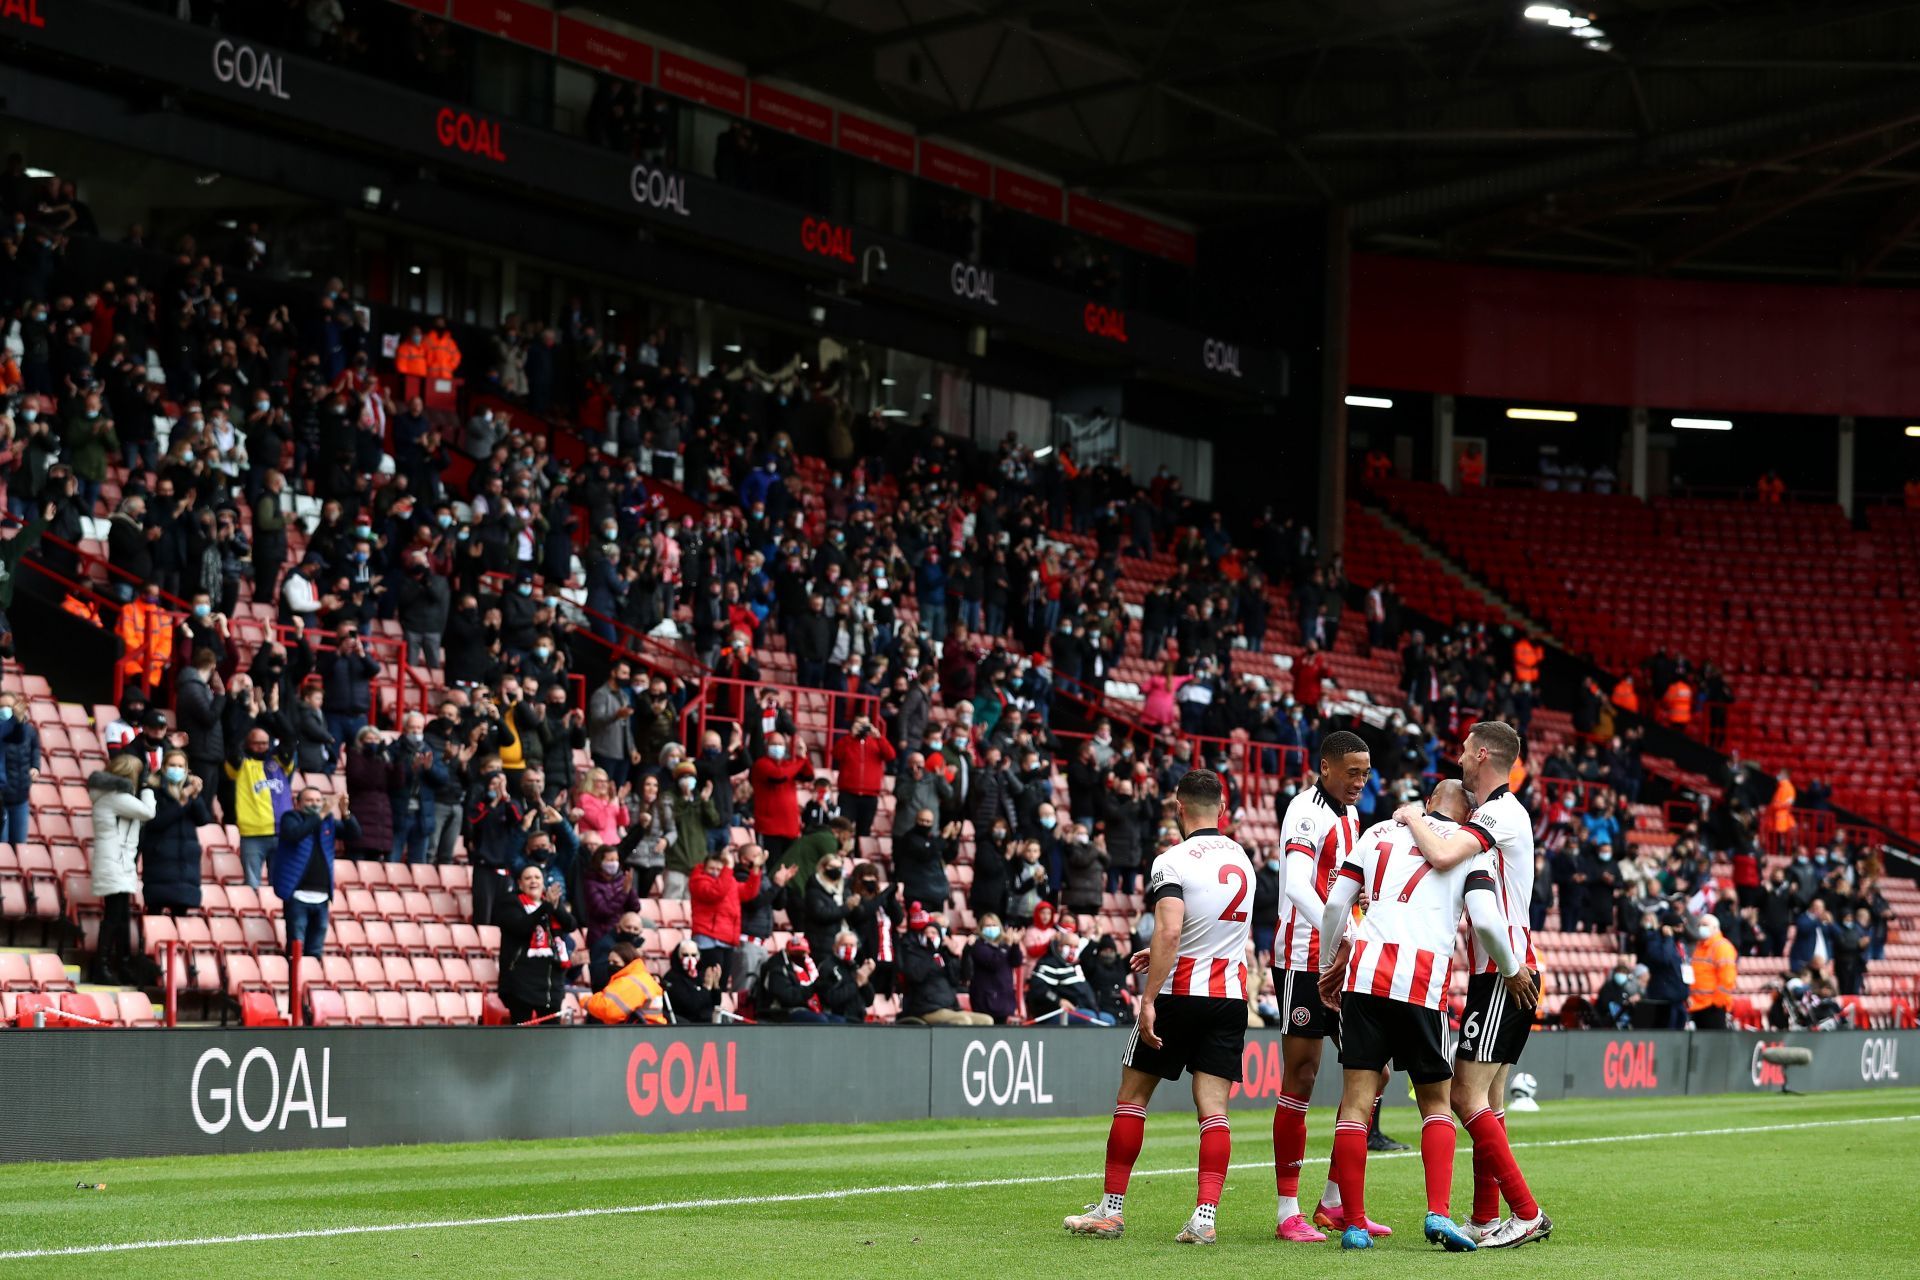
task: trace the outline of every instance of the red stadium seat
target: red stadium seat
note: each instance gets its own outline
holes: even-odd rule
[[[338,992],[322,988],[313,988],[306,993],[310,1025],[317,1027],[337,1025],[349,1022],[345,998]]]
[[[411,991],[406,994],[407,1022],[412,1025],[437,1025],[443,1022],[434,996],[424,991]]]
[[[380,1025],[403,1026],[409,1023],[407,997],[401,993],[396,991],[380,991],[373,994]]]
[[[342,993],[346,1017],[354,1026],[379,1025],[379,1012],[372,995],[366,991],[354,989]]]
[[[29,971],[34,981],[43,992],[70,992],[75,990],[75,985],[58,956],[50,953],[33,953],[28,958]]]
[[[159,1022],[155,1008],[146,995],[138,991],[124,990],[117,993],[118,1020],[124,1025],[130,1027],[158,1026]]]
[[[284,1027],[289,1025],[289,1020],[280,1007],[272,993],[264,991],[250,991],[239,997],[242,1025],[249,1027]]]
[[[93,1029],[92,1023],[110,1023],[110,1016],[102,1011],[92,996],[84,993],[69,992],[59,996],[59,1007],[62,1012],[89,1020],[85,1022],[75,1022],[63,1020],[63,1025]]]
[[[467,1010],[466,1001],[460,993],[445,990],[434,993],[434,998],[440,1023],[451,1025],[461,1025],[471,1023],[472,1019]]]

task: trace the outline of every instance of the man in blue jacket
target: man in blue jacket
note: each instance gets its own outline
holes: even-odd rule
[[[303,787],[298,793],[296,806],[281,816],[277,830],[277,848],[272,864],[272,886],[284,905],[288,954],[297,941],[306,955],[321,958],[327,933],[329,905],[334,889],[333,867],[339,846],[360,837],[359,824],[350,814],[346,794],[335,796],[335,813],[329,816],[322,794],[314,787]]]

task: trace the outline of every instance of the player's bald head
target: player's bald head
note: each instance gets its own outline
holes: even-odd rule
[[[1457,822],[1464,822],[1470,817],[1472,808],[1469,795],[1463,783],[1456,779],[1443,779],[1434,787],[1427,800],[1426,812]]]

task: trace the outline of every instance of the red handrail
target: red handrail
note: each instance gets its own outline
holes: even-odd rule
[[[798,712],[806,703],[817,702],[826,713],[827,730],[816,761],[817,767],[830,767],[831,753],[839,737],[844,737],[852,723],[863,715],[871,719],[877,729],[881,727],[880,700],[876,695],[819,689],[764,680],[751,681],[725,677],[709,677],[701,680],[697,695],[680,710],[680,741],[692,751],[697,745],[693,736],[713,723],[730,723],[744,727],[745,717],[759,689],[773,689],[791,698],[791,710]],[[716,695],[732,691],[731,715],[715,709]]]
[[[563,597],[563,604],[593,621],[603,623],[615,631],[616,643],[610,647],[620,648],[655,672],[682,678],[712,675],[711,670],[690,646],[675,645],[593,609]],[[513,578],[504,572],[494,571],[483,575],[483,581],[495,582],[497,594],[504,595]],[[550,585],[542,574],[536,580],[544,593]],[[603,644],[610,643],[596,634],[595,638]],[[657,656],[643,656],[650,652]]]

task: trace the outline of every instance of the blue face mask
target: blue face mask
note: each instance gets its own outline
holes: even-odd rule
[[[997,940],[1001,934],[1001,930],[1000,926],[984,926],[980,931],[981,937],[986,941],[991,942]]]
[[[0,706],[0,722],[7,722],[12,720],[14,714],[13,708],[6,706]]]
[[[457,540],[463,542],[468,540],[469,536],[469,530],[463,526],[458,531],[457,536]]]
[[[203,603],[195,603],[192,610],[194,616],[203,618],[208,616],[211,612],[210,605]]]
[[[1054,828],[1056,824],[1056,819],[1052,817],[1043,817],[1038,820],[1041,828],[1050,830]]]
[[[370,538],[372,534],[371,526],[363,523],[355,526],[354,533],[356,537],[363,538]]]
[[[517,590],[518,594],[522,596],[530,596],[532,588],[530,584],[523,583],[518,585]]]
[[[436,519],[438,526],[443,529],[449,527],[452,523],[452,516],[441,513]]]
[[[187,775],[187,770],[180,766],[167,766],[163,771],[166,781],[171,784],[178,785],[185,782]]]

